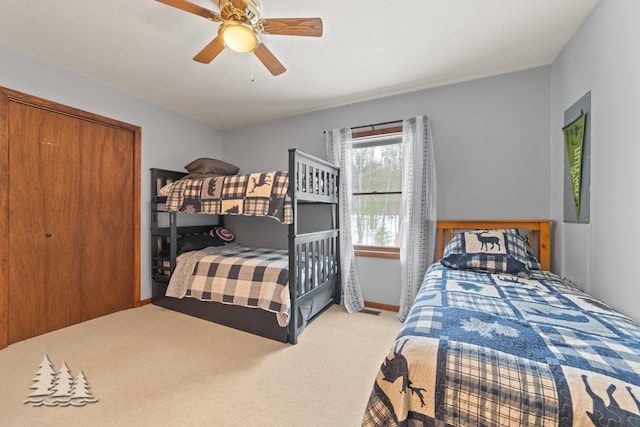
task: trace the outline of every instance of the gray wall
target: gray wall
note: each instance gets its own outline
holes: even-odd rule
[[[2,67],[0,74],[0,86],[8,88],[142,127],[141,212],[141,299],[150,298],[151,294],[150,264],[149,211],[150,187],[149,168],[154,167],[181,170],[186,163],[200,156],[223,157],[222,133],[220,132],[118,91],[77,75],[24,55],[0,45],[0,63]]]
[[[596,297],[636,320],[640,320],[640,290],[637,279],[636,243],[640,236],[637,226],[637,214],[640,204],[637,185],[640,180],[638,129],[640,89],[640,58],[637,54],[637,42],[640,38],[640,3],[636,0],[603,0],[551,66],[551,213],[555,222],[553,264],[558,272],[571,278],[581,287]],[[588,91],[591,91],[592,114],[591,155],[591,224],[562,224],[563,180],[563,112]]]
[[[549,154],[549,67],[534,69],[325,110],[290,118],[227,131],[223,135],[225,160],[240,166],[243,172],[287,168],[287,148],[296,147],[326,159],[323,130],[394,120],[425,114],[431,117],[437,168],[437,193],[438,217],[442,219],[549,218],[549,200],[550,175]],[[357,262],[365,300],[397,305],[399,301],[400,270],[398,261],[359,257]],[[240,241],[257,239],[262,243],[283,244],[286,230],[282,230],[282,240],[276,240],[264,230],[271,232],[279,227],[271,222],[251,223],[243,218],[229,218],[227,224],[237,234]]]

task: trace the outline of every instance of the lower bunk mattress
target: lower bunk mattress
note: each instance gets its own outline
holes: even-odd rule
[[[640,426],[640,325],[606,306],[557,275],[544,271],[532,271],[529,278],[446,268],[438,262],[430,267],[403,328],[377,374],[363,420],[364,426]]]
[[[259,322],[271,322],[271,316],[278,323],[271,328],[288,328],[291,306],[289,286],[289,256],[286,250],[247,247],[234,243],[221,246],[215,246],[184,253],[178,257],[176,267],[165,290],[162,286],[162,296],[154,290],[154,303],[179,311],[203,313],[197,316],[245,330],[248,328],[234,325],[236,321],[225,316],[242,316],[243,309],[256,309],[253,317]],[[298,289],[303,289],[323,283],[335,269],[334,263],[325,258],[318,258],[308,264],[302,255],[298,261]],[[308,321],[326,307],[333,298],[333,290],[328,288],[308,301],[298,305],[298,327],[304,327]],[[243,319],[240,323],[247,323],[249,319]],[[251,331],[256,326],[250,326]],[[216,303],[225,305],[220,307]],[[186,311],[180,307],[187,307]]]
[[[211,301],[262,309],[275,313],[280,326],[286,326],[289,319],[290,296],[288,286],[288,251],[263,248],[249,248],[234,244],[229,245],[209,247],[202,250],[184,253],[178,258],[176,267],[171,277],[166,295],[175,298],[191,297],[204,301]]]

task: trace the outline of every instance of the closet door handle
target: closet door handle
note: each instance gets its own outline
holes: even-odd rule
[[[52,234],[50,233],[45,233],[45,237],[48,238],[52,237]]]

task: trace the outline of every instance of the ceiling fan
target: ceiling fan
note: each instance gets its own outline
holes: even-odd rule
[[[262,19],[259,0],[212,0],[219,8],[219,13],[210,10],[185,0],[155,0],[157,1],[221,24],[218,29],[218,35],[193,58],[195,61],[208,64],[226,47],[241,53],[253,52],[269,71],[275,76],[284,73],[286,69],[267,47],[260,41],[259,34],[290,35],[320,37],[323,31],[322,18],[292,18]]]

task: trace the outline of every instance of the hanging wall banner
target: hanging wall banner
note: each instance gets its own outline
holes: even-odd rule
[[[576,221],[579,221],[581,184],[583,151],[585,120],[585,115],[582,111],[580,116],[568,125],[563,128],[564,138],[567,151],[567,157],[574,201],[575,213]]]
[[[590,223],[590,194],[591,142],[591,93],[589,91],[564,112],[563,130],[564,144],[563,150],[564,154],[564,199],[563,203],[564,215],[564,222],[586,224]]]

